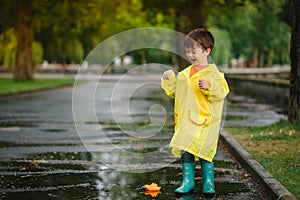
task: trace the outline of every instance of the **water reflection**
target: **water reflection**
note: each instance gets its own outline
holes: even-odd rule
[[[2,173],[1,174],[1,199],[95,199],[106,199],[110,200],[121,199],[152,199],[151,195],[147,195],[143,186],[146,184],[157,183],[161,187],[161,193],[158,193],[156,199],[201,199],[201,178],[196,179],[196,193],[176,198],[174,194],[174,188],[179,186],[181,177],[180,172],[180,168],[176,163],[156,171],[143,173],[132,173],[106,168],[100,163],[83,162],[74,160],[73,162],[61,160],[59,164],[57,160],[48,161],[24,162],[1,162]],[[217,196],[226,199],[243,194],[250,196],[251,192],[251,186],[237,179],[235,175],[218,172],[216,175],[216,180]],[[79,153],[85,158],[90,157],[87,153]],[[197,176],[199,177],[200,172],[198,169]]]

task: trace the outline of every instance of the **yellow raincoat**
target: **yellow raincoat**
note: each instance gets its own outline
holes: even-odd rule
[[[223,73],[219,72],[215,64],[210,64],[209,66],[199,71],[189,78],[192,65],[188,67],[179,73],[176,78],[175,73],[171,70],[164,72],[173,74],[169,80],[161,79],[161,86],[167,95],[175,99],[174,112],[175,131],[170,144],[172,148],[172,154],[177,157],[181,158],[181,150],[186,151],[194,155],[196,160],[201,158],[211,162],[216,153],[223,107],[224,99],[228,93],[229,89]],[[201,78],[209,82],[210,88],[206,90],[200,88],[198,82]]]

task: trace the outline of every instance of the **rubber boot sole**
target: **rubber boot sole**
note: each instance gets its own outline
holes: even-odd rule
[[[194,189],[190,190],[189,192],[185,193],[183,193],[175,192],[175,197],[178,198],[186,195],[193,194],[194,194],[196,190]]]

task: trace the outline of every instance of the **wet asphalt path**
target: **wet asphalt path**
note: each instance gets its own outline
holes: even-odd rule
[[[102,79],[99,83],[94,81],[76,86],[72,104],[72,96],[73,88],[64,88],[29,94],[0,98],[0,199],[126,199],[176,199],[173,190],[181,184],[181,171],[180,162],[171,156],[168,144],[172,135],[172,102],[162,92],[159,86],[159,78],[154,76],[135,79],[131,77],[121,80],[115,77]],[[250,177],[230,155],[221,143],[215,161],[215,176],[217,195],[215,199],[264,199]],[[195,194],[181,197],[177,199],[201,199],[201,171],[198,163],[197,167],[196,184],[197,189]],[[162,187],[161,192],[154,197],[144,191],[143,185],[154,182]]]

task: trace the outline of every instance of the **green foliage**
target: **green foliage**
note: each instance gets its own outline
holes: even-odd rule
[[[0,64],[1,64],[5,67],[14,66],[16,63],[17,42],[16,36],[17,36],[15,31],[13,28],[9,28],[11,29],[8,29],[0,35]]]
[[[133,56],[134,60],[136,64],[155,63],[168,64],[172,64],[172,60],[174,55],[170,52],[158,49],[140,49],[142,50],[137,50],[130,52],[130,55]],[[144,59],[146,60],[143,60]]]
[[[33,62],[34,64],[38,64],[43,62],[43,51],[42,44],[39,42],[34,42],[33,45]]]
[[[172,53],[166,51],[154,49],[150,49],[152,50],[149,50],[148,59],[147,58],[147,63],[158,63],[167,64],[171,64],[172,60]]]
[[[287,10],[283,10],[288,1],[289,0],[280,0],[272,1],[274,0],[258,1],[240,1],[236,0],[229,3],[228,1],[213,0],[211,1],[206,1],[207,12],[208,16],[206,23],[207,27],[217,27],[223,30],[227,30],[232,41],[232,50],[233,56],[245,55],[247,59],[254,59],[253,54],[255,48],[259,50],[260,56],[264,55],[265,61],[268,59],[280,64],[289,63],[289,53],[290,29],[288,25],[284,20],[282,13],[289,11]]]
[[[48,1],[44,2],[40,2],[37,6],[37,12],[35,20],[36,24],[36,37],[43,45],[44,55],[44,59],[48,60],[51,62],[70,63],[74,62],[79,63],[82,61],[84,56],[82,44],[78,39],[84,27],[85,21],[86,18],[81,16],[88,11],[86,11],[89,7],[80,1],[72,1],[72,3],[69,1]]]
[[[16,1],[8,0],[1,0],[0,3],[1,12],[0,13],[0,34],[4,32],[8,29],[13,28],[16,26],[16,18],[17,14],[16,5]]]
[[[297,138],[296,135],[294,135],[290,136],[289,134],[285,133],[279,133],[281,134],[272,135],[274,134],[264,135],[259,135],[252,138],[252,140],[262,141],[265,140],[292,140]]]
[[[256,35],[254,39],[256,41],[259,48],[265,50],[273,60],[276,56],[278,62],[282,63],[282,62],[286,61],[289,56],[290,30],[288,26],[285,22],[280,21],[278,16],[282,10],[282,6],[284,1],[278,1],[280,0],[274,1],[268,0],[266,1],[260,1],[257,5],[257,15],[254,17],[257,28]],[[262,9],[265,12],[261,12]]]
[[[139,0],[123,1],[119,0],[117,1],[89,1],[85,2],[79,1],[49,1],[43,4],[41,10],[40,8],[41,17],[37,19],[38,28],[37,31],[37,38],[42,41],[44,52],[44,58],[50,61],[63,62],[68,63],[73,62],[80,63],[87,54],[97,45],[102,41],[111,36],[127,29],[151,25],[147,22],[145,13],[142,9],[142,5]]]
[[[190,18],[185,11],[193,5],[191,0],[166,0],[162,2],[158,1],[138,0],[95,1],[91,0],[84,1],[78,0],[71,1],[67,0],[53,1],[31,0],[33,7],[35,29],[34,62],[40,62],[45,59],[50,62],[73,63],[80,63],[96,45],[113,35],[132,28],[152,26],[169,28],[173,29],[180,27],[188,30],[193,26]],[[253,57],[254,48],[258,48],[265,55],[265,59],[270,59],[277,63],[289,63],[289,49],[290,31],[288,23],[288,0],[268,0],[264,1],[238,0],[229,1],[219,0],[205,0],[203,9],[199,10],[206,19],[206,27],[212,31],[216,39],[216,45],[212,55],[215,62],[219,64],[227,64],[230,57],[236,57],[243,54],[248,60]],[[0,22],[0,63],[10,67],[15,64],[16,46],[16,34],[16,1],[2,0],[0,4],[2,8]],[[7,32],[13,32],[9,38]],[[134,38],[141,41],[142,39]]]
[[[255,31],[252,23],[253,11],[256,8],[251,4],[244,3],[243,5],[239,5],[238,2],[234,1],[230,3],[216,0],[214,1],[210,1],[206,3],[208,18],[206,22],[207,27],[217,27],[220,29],[228,31],[231,40],[232,46],[232,56],[237,56],[241,54],[245,55],[249,55],[253,49],[249,51],[249,46],[251,46],[251,37]]]
[[[245,120],[249,118],[248,116],[238,116],[230,115],[226,115],[225,120],[232,121],[241,121]]]
[[[218,29],[220,28],[211,27],[213,28],[209,28],[209,31],[214,35],[215,41],[215,45],[212,52],[212,58],[216,64],[217,63],[219,65],[223,65],[228,63],[228,62],[232,57],[232,44],[230,36],[228,32],[229,31]]]

